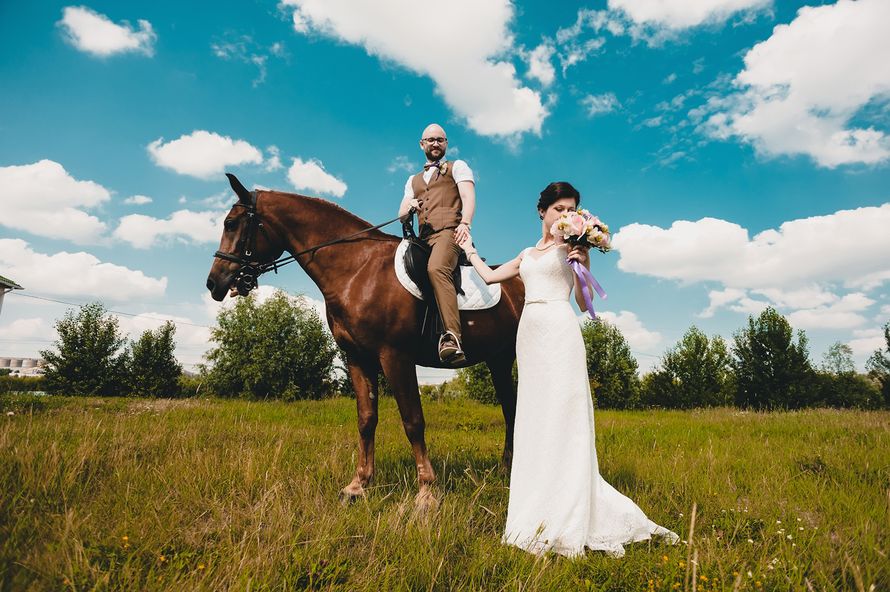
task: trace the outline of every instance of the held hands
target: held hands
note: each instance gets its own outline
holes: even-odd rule
[[[464,227],[465,232],[462,240],[458,240],[458,234],[456,229],[455,234],[455,241],[464,251],[468,256],[477,251],[473,245],[473,241],[469,231],[467,231],[465,225]]]
[[[582,265],[589,267],[590,260],[589,259],[589,247],[585,246],[577,246],[572,248],[568,254],[567,258],[569,261],[574,260],[578,261]]]
[[[470,237],[469,229],[467,225],[461,222],[454,230],[454,239],[457,244],[462,246],[462,244],[466,239]]]

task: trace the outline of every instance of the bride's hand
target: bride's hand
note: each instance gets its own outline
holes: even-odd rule
[[[474,251],[473,242],[472,236],[471,236],[468,231],[463,240],[458,242],[458,244],[463,250],[468,255]]]
[[[575,260],[586,267],[589,266],[589,247],[585,246],[576,246],[572,248],[567,257],[568,261]]]

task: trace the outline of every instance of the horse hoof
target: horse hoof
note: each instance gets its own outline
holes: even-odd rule
[[[432,491],[428,489],[424,489],[419,492],[415,498],[415,513],[421,516],[431,515],[437,511],[440,505],[440,502]]]
[[[365,497],[365,489],[360,485],[355,485],[351,484],[341,490],[339,496],[341,503],[346,504],[354,502],[360,498]]]

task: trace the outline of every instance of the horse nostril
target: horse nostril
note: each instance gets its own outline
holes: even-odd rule
[[[206,285],[209,291],[213,292],[215,288],[215,283],[212,279],[208,277],[208,279]]]

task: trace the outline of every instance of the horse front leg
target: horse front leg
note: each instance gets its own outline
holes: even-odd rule
[[[504,446],[502,457],[502,464],[508,471],[512,465],[513,446],[513,439],[515,422],[517,395],[512,376],[512,370],[515,356],[509,355],[485,361],[491,373],[493,385],[498,399],[501,405],[506,427]]]
[[[356,396],[359,439],[358,460],[355,475],[351,482],[341,490],[340,495],[342,501],[351,501],[365,495],[365,489],[371,482],[374,472],[374,442],[376,429],[378,421],[378,368],[372,364],[360,364],[348,359],[347,364]]]
[[[425,422],[419,393],[416,370],[413,358],[403,352],[395,351],[386,351],[381,356],[381,364],[388,383],[397,402],[404,429],[412,448],[414,454],[417,471],[419,490],[415,500],[415,509],[421,514],[437,509],[439,504],[432,487],[436,477],[429,459],[425,439]]]

